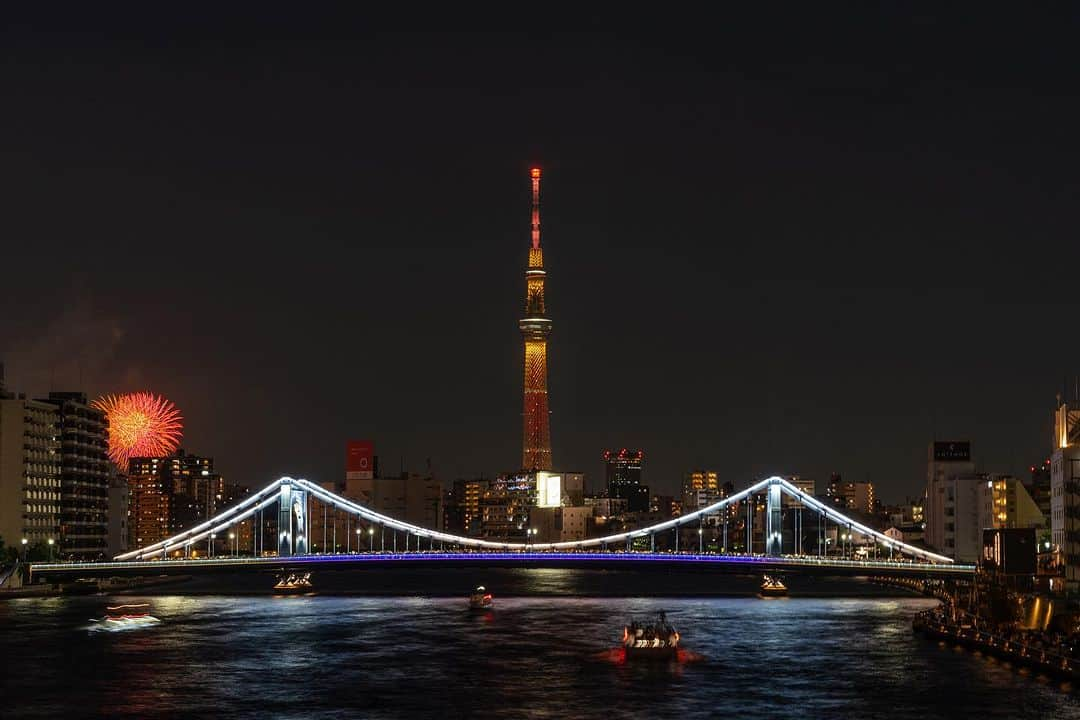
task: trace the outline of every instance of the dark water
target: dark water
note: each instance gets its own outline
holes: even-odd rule
[[[141,599],[152,603],[161,625],[122,632],[90,632],[90,618],[102,616],[106,604],[137,599],[100,596],[0,602],[3,717],[401,717],[580,718],[701,717],[879,717],[1080,718],[1080,694],[1069,687],[1015,671],[1001,663],[912,636],[909,618],[933,600],[899,597],[757,599],[752,597],[497,597],[493,613],[468,614],[463,597],[317,596],[303,597],[167,595]],[[666,610],[692,656],[679,663],[644,666],[622,662],[615,648],[627,615]],[[574,575],[526,573],[518,584],[561,591]],[[657,578],[640,577],[642,595]]]

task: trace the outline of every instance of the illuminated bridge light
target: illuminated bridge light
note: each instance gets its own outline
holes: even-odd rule
[[[371,510],[306,480],[283,477],[215,517],[173,537],[117,556],[118,561],[135,561],[158,556],[166,547],[179,544],[186,547],[219,533],[228,532],[231,527],[269,506],[278,503],[282,486],[289,486],[336,509],[385,528],[473,550],[489,551],[488,558],[513,556],[519,559],[541,558],[556,559],[564,556],[575,559],[587,559],[591,556],[622,559],[619,553],[595,553],[599,549],[624,544],[629,540],[671,530],[715,514],[772,486],[835,523],[926,562],[921,567],[931,568],[936,565],[947,571],[954,564],[952,559],[896,540],[851,519],[806,494],[790,483],[778,477],[769,478],[713,504],[683,516],[647,527],[597,538],[551,543],[499,542],[455,535],[407,523]],[[794,557],[663,554],[655,558],[678,562],[728,562],[754,562],[865,568],[908,567],[912,564],[889,561],[852,560],[801,556]],[[648,561],[652,555],[627,552],[623,557]],[[426,553],[422,557],[463,557],[459,554],[434,555]],[[345,556],[342,561],[361,561],[358,556]],[[967,566],[955,566],[955,570],[963,571]],[[302,561],[303,555],[291,558]]]

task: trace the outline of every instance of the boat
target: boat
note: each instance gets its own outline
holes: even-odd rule
[[[298,574],[293,573],[279,576],[277,583],[273,587],[274,591],[280,593],[305,593],[313,590],[313,586],[310,580],[310,573]]]
[[[758,594],[763,597],[786,597],[788,594],[788,588],[784,585],[780,579],[772,576],[765,575]]]
[[[491,593],[486,590],[484,586],[477,586],[469,596],[469,608],[472,610],[487,610],[492,608],[493,604],[493,597]]]
[[[106,614],[104,618],[93,621],[100,623],[97,627],[111,631],[144,627],[157,624],[161,621],[149,613],[150,604],[126,604],[106,608]]]
[[[650,623],[641,623],[634,621],[624,627],[623,642],[627,660],[672,660],[677,658],[680,635],[667,621],[665,612],[661,611],[657,615],[655,621]]]

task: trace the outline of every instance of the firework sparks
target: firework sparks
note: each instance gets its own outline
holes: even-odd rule
[[[106,395],[93,402],[93,406],[105,412],[109,426],[109,457],[122,469],[126,471],[130,457],[163,457],[173,452],[179,445],[182,435],[182,417],[174,404],[163,397],[147,392],[139,392],[120,395]]]

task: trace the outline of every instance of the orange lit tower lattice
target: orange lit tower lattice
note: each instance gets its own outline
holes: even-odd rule
[[[545,302],[545,275],[542,250],[540,244],[539,195],[541,172],[540,168],[531,168],[530,173],[532,186],[531,243],[526,279],[525,317],[518,321],[524,344],[524,384],[522,468],[528,470],[552,470],[547,381],[546,346],[553,323],[546,317]]]

